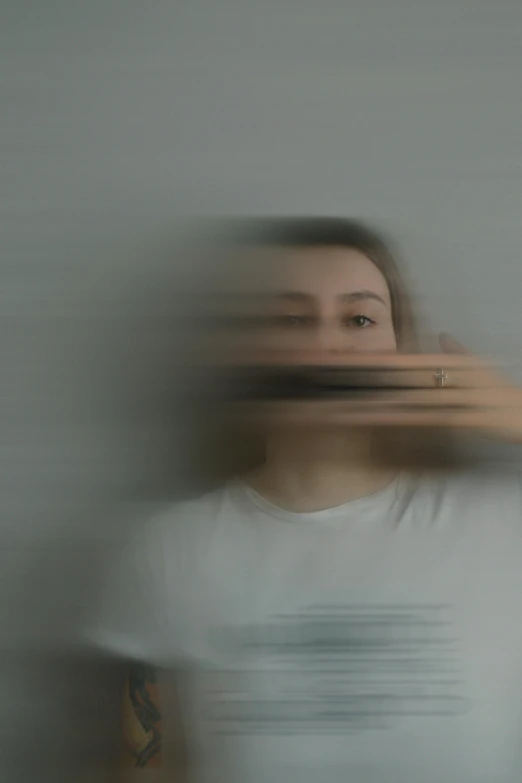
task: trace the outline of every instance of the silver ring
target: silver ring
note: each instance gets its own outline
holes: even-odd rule
[[[434,374],[434,377],[436,381],[436,385],[439,387],[443,387],[446,380],[448,380],[448,375],[444,372],[443,368],[439,368]]]

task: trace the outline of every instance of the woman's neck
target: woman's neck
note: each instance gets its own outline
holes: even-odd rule
[[[253,489],[270,502],[289,511],[310,512],[334,507],[374,493],[388,485],[394,476],[395,471],[378,465],[372,455],[371,438],[368,433],[361,430],[348,433],[316,436],[309,434],[280,434],[267,438],[266,459],[263,465],[246,476],[245,480]]]

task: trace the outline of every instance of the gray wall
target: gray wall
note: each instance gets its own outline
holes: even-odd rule
[[[95,758],[88,727],[65,716],[82,710],[78,682],[103,682],[96,666],[81,676],[68,658],[76,628],[104,558],[145,511],[144,505],[179,489],[176,417],[160,382],[167,372],[171,337],[164,257],[151,248],[174,232],[174,219],[185,215],[263,213],[326,213],[368,217],[381,223],[401,239],[410,262],[426,332],[448,330],[476,351],[522,357],[522,263],[522,4],[517,0],[294,0],[104,1],[15,0],[2,3],[1,29],[2,323],[1,554],[4,676],[1,727],[6,773],[10,779],[56,779],[87,750]],[[92,704],[107,716],[110,700],[101,685]]]

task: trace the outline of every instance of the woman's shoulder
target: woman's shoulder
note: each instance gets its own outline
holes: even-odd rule
[[[417,488],[432,491],[469,494],[469,496],[488,494],[508,493],[516,495],[522,491],[522,468],[517,469],[512,467],[502,469],[479,468],[434,472],[424,472],[410,475],[412,481]]]
[[[194,536],[200,534],[205,535],[209,527],[214,526],[226,503],[229,491],[229,486],[225,484],[211,490],[180,499],[164,503],[143,519],[134,538],[139,537],[142,541],[157,542],[163,545],[172,538],[180,539],[187,535]]]
[[[418,509],[431,510],[430,516],[435,516],[439,519],[446,518],[454,525],[469,518],[475,524],[481,522],[488,524],[492,522],[497,526],[504,522],[522,529],[522,470],[506,468],[502,470],[479,468],[477,469],[435,473],[409,474],[410,500],[413,506]]]

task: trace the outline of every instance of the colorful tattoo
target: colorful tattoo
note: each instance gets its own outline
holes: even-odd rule
[[[134,712],[147,737],[148,741],[146,745],[136,753],[136,766],[141,768],[148,767],[159,767],[162,735],[162,718],[159,706],[159,692],[156,672],[152,667],[136,664],[130,672],[128,681],[129,695]]]

